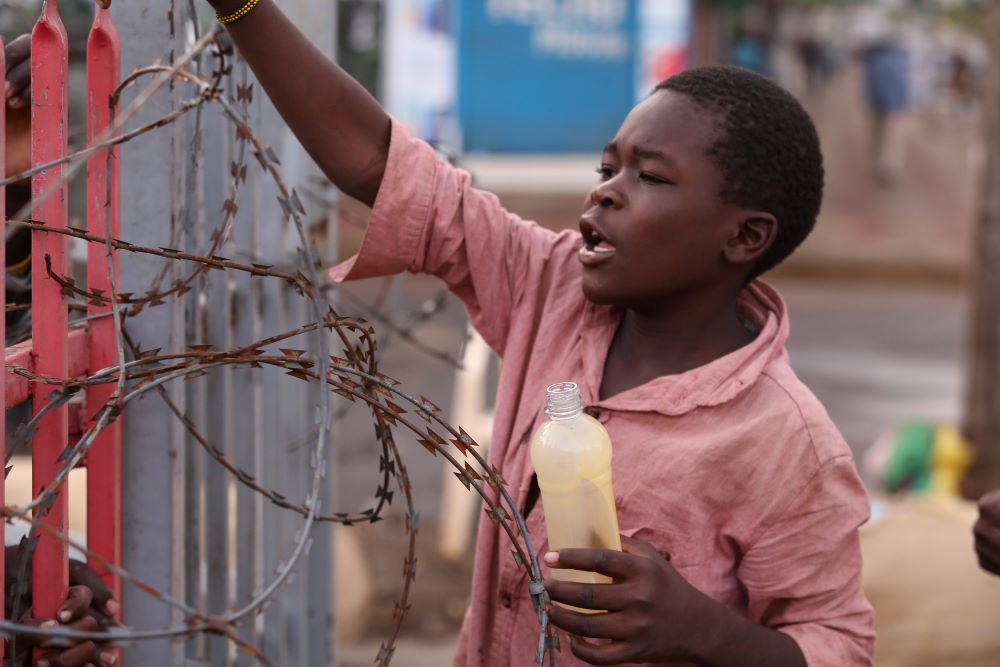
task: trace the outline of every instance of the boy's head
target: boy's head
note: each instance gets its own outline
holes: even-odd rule
[[[726,284],[741,285],[778,264],[796,248],[812,230],[821,204],[824,172],[818,137],[808,114],[792,96],[768,79],[749,71],[724,65],[689,70],[664,81],[628,115],[614,139],[606,146],[599,171],[601,181],[592,191],[581,224],[583,235],[584,288],[590,300],[636,307],[704,287]]]
[[[811,119],[797,100],[782,88],[765,77],[744,69],[728,66],[714,66],[685,71],[660,83],[654,91],[668,90],[684,94],[710,114],[716,115],[720,133],[717,142],[708,149],[723,173],[723,186],[719,196],[728,203],[769,212],[777,218],[777,232],[771,245],[756,263],[751,278],[766,272],[784,260],[806,238],[813,228],[822,202],[824,171],[819,139]]]

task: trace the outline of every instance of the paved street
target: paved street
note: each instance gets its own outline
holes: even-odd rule
[[[963,294],[958,288],[918,286],[839,285],[835,283],[790,282],[779,285],[789,305],[792,327],[789,349],[793,366],[800,377],[821,400],[857,455],[888,427],[909,419],[956,421],[961,415],[963,349],[966,313]]]

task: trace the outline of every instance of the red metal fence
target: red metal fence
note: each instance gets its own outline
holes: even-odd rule
[[[6,350],[5,361],[54,378],[69,378],[94,372],[117,363],[118,346],[109,304],[90,303],[86,325],[68,327],[68,296],[51,274],[68,275],[67,242],[63,235],[32,232],[32,340]],[[67,155],[68,117],[68,39],[55,0],[47,0],[32,33],[31,98],[33,168],[48,165],[32,176],[32,219],[61,229],[67,227],[67,166],[60,161]],[[117,420],[104,430],[87,455],[87,548],[116,565],[121,563],[121,428]],[[120,77],[119,38],[108,9],[97,7],[87,46],[86,128],[88,142],[106,132],[113,120],[112,97]],[[118,237],[119,175],[117,149],[104,149],[87,158],[87,228],[92,235]],[[34,616],[50,619],[65,598],[68,583],[67,546],[55,537],[41,533],[33,558],[32,595]],[[50,411],[39,420],[32,442],[32,491],[36,495],[51,482],[70,439],[70,406],[64,405]],[[3,369],[5,387],[0,404],[5,409],[32,398],[36,413],[55,387],[8,373]],[[91,243],[87,255],[87,286],[109,293],[112,288],[108,250],[102,245]],[[90,385],[78,409],[89,427],[90,415],[111,398],[114,385]],[[40,521],[61,532],[67,533],[67,490],[63,484],[54,503]],[[97,563],[91,563],[113,590],[120,600],[120,581]],[[3,152],[3,128],[0,124],[0,156]],[[117,276],[117,256],[109,256]],[[0,190],[0,208],[5,200]]]
[[[189,38],[203,29],[187,0],[120,2],[114,14],[129,43],[122,54],[110,13],[98,8],[87,45],[86,142],[96,145],[113,119],[110,101],[122,71],[155,78],[148,88],[125,90],[119,118],[130,116],[128,133],[142,140],[122,144],[120,193],[117,151],[99,151],[64,165],[67,145],[67,40],[55,0],[47,0],[32,37],[33,211],[19,213],[52,228],[69,226],[65,177],[86,166],[86,206],[72,215],[84,218],[91,238],[119,238],[119,199],[130,216],[123,234],[135,248],[164,249],[161,262],[133,252],[122,258],[122,274],[102,241],[87,244],[87,305],[78,300],[85,292],[68,280],[71,269],[64,235],[32,230],[32,339],[7,349],[2,407],[11,408],[30,400],[36,415],[45,408],[31,442],[33,508],[48,501],[55,471],[65,480],[66,450],[94,425],[93,415],[115,397],[113,384],[88,384],[66,404],[51,400],[59,379],[88,377],[118,364],[121,347],[105,295],[151,285],[150,293],[175,274],[193,283],[158,308],[128,319],[130,340],[149,350],[238,349],[273,332],[293,330],[315,316],[295,283],[257,278],[255,273],[204,270],[220,257],[203,257],[195,271],[188,267],[204,250],[292,267],[302,263],[303,222],[276,224],[287,216],[288,192],[275,171],[255,171],[251,154],[270,170],[280,160],[299,188],[309,188],[316,173],[263,95],[252,96],[254,80],[244,64],[231,62],[204,31],[193,46]],[[249,664],[255,646],[281,665],[332,663],[331,533],[287,520],[285,504],[272,504],[253,481],[259,479],[290,495],[309,492],[308,507],[332,497],[333,460],[302,444],[330,442],[322,433],[329,424],[316,407],[324,393],[300,380],[282,385],[280,369],[265,368],[246,379],[220,366],[199,382],[170,382],[157,400],[130,403],[130,420],[113,420],[87,449],[87,546],[101,561],[91,560],[121,602],[120,584],[100,563],[124,564],[135,579],[128,601],[128,622],[146,637],[128,647],[128,660],[135,665],[174,665],[188,658],[216,665]],[[47,530],[40,536],[33,560],[33,615],[50,618],[67,595],[67,548]],[[323,45],[333,43],[333,4],[279,0]],[[228,615],[236,607],[242,623],[231,630],[247,646],[239,652],[201,615],[206,610]],[[63,484],[56,502],[43,518],[47,527],[67,532],[68,484]],[[151,65],[168,53],[181,54],[167,69]],[[187,643],[172,642],[195,623],[200,629]],[[201,110],[223,100],[233,116]],[[261,144],[248,149],[245,128],[253,127]],[[123,431],[136,446],[123,457]],[[312,346],[306,335],[290,345]],[[36,382],[36,374],[56,378],[51,382]],[[123,541],[123,514],[131,534]],[[169,248],[185,249],[183,262]],[[172,132],[151,131],[171,124]],[[213,72],[204,80],[194,72]]]

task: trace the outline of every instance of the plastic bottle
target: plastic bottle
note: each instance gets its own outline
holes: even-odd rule
[[[612,486],[612,447],[609,435],[601,423],[583,412],[579,388],[574,382],[565,382],[548,386],[546,393],[546,412],[550,418],[536,430],[531,443],[531,458],[538,479],[550,550],[566,548],[597,548],[621,550],[620,536]],[[610,578],[596,573],[562,569],[554,569],[552,578],[587,583],[610,583]]]

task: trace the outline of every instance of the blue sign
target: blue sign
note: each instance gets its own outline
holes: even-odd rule
[[[457,113],[465,150],[523,152],[594,151],[610,140],[635,101],[636,71],[636,0],[473,0],[454,3],[457,50]]]

